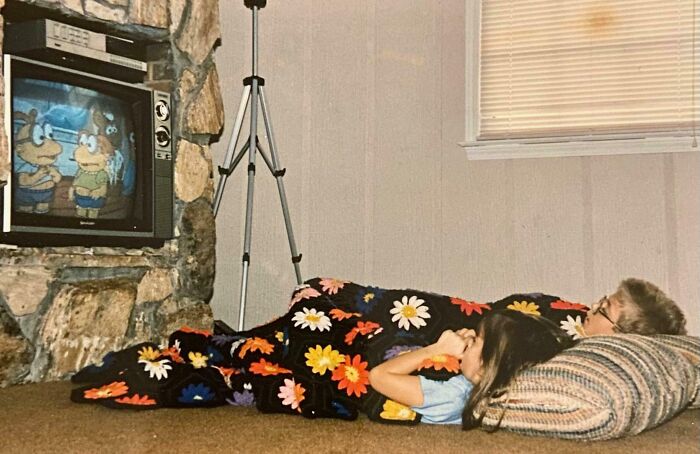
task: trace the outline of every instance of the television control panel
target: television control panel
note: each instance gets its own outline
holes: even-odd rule
[[[154,143],[155,159],[172,161],[172,131],[171,120],[172,114],[169,94],[164,92],[154,91]]]

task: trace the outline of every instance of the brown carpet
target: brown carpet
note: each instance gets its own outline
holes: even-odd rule
[[[295,416],[262,414],[253,409],[234,407],[222,407],[210,409],[165,409],[141,412],[111,410],[98,406],[73,404],[67,399],[71,385],[67,381],[16,386],[0,390],[0,453],[76,452],[81,453],[158,453],[163,452],[292,453],[413,453],[491,452],[568,453],[630,452],[635,454],[668,452],[683,453],[700,453],[700,410],[688,410],[660,427],[633,437],[603,442],[585,443],[521,436],[505,432],[489,434],[479,430],[462,433],[458,428],[421,425],[414,427],[390,426],[372,422],[363,417],[353,422],[333,420],[310,420]]]

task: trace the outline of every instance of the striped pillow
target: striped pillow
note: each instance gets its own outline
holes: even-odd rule
[[[679,350],[685,349],[700,357],[698,338],[687,336],[665,336],[613,335],[588,338],[545,363],[532,367],[517,377],[507,394],[489,403],[484,420],[485,427],[493,427],[503,413],[501,428],[524,434],[580,440],[605,440],[635,434],[663,423],[688,405],[695,396],[700,378],[696,368]]]
[[[694,399],[687,408],[700,408],[700,337],[689,336],[657,335],[655,338],[682,355],[692,363],[695,367],[698,379],[696,381],[695,395]]]

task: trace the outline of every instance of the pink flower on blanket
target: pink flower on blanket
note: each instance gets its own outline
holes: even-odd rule
[[[305,398],[304,394],[305,390],[300,383],[295,383],[294,379],[284,379],[284,385],[279,387],[279,392],[277,396],[282,399],[282,404],[290,406],[293,410],[295,409],[299,412],[301,412],[300,404]]]
[[[325,278],[319,281],[322,286],[322,290],[327,293],[331,295],[337,294],[339,290],[343,288],[347,281],[344,281],[332,278]]]
[[[293,296],[289,304],[289,308],[293,307],[297,303],[303,299],[308,299],[315,298],[322,295],[317,290],[307,286],[297,291]]]

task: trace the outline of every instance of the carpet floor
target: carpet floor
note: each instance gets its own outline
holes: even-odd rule
[[[237,407],[221,407],[210,409],[165,409],[141,412],[112,410],[96,405],[79,405],[68,400],[71,385],[68,381],[17,386],[0,389],[0,453],[181,453],[225,452],[230,453],[453,453],[461,452],[498,453],[603,453],[607,452],[644,453],[700,453],[700,410],[687,410],[662,426],[633,437],[602,442],[586,443],[521,436],[503,431],[491,434],[478,430],[463,432],[456,427],[420,425],[415,427],[393,426],[371,422],[364,416],[353,422],[320,419],[310,420],[294,416],[260,413],[253,409]]]

